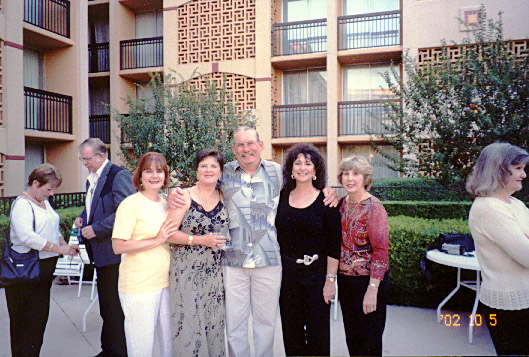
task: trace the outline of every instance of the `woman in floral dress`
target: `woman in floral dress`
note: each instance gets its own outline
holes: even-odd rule
[[[183,192],[187,203],[185,207],[170,210],[169,214],[172,219],[181,224],[179,233],[168,240],[174,243],[171,256],[170,277],[172,346],[173,355],[190,356],[225,356],[225,339],[224,334],[225,316],[223,280],[221,266],[221,249],[225,243],[225,237],[228,233],[228,213],[223,202],[219,184],[224,163],[223,156],[219,151],[208,149],[200,150],[195,159],[195,165],[197,172],[197,184]]]

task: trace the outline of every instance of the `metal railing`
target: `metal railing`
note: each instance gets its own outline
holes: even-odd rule
[[[111,125],[110,118],[110,114],[105,115],[91,115],[89,118],[89,133],[90,137],[96,137],[102,140],[105,144],[109,144],[110,142]]]
[[[70,38],[70,2],[67,0],[24,0],[24,21],[31,24],[54,33]]]
[[[338,50],[358,49],[378,47],[397,46],[401,44],[401,13],[399,9],[396,11],[382,12],[369,14],[342,16],[338,17]]]
[[[67,208],[76,207],[83,207],[85,204],[85,200],[86,192],[76,192],[74,193],[68,193],[56,194],[48,199],[51,206],[55,209]],[[14,202],[17,196],[11,196],[7,197],[0,197],[0,214],[2,215],[9,216],[12,203]]]
[[[163,66],[163,37],[152,37],[154,38],[149,38],[120,41],[120,66],[121,70],[151,67],[158,67]]]
[[[108,42],[104,43],[88,44],[89,62],[89,73],[105,72],[109,72],[109,43]]]
[[[272,108],[272,134],[274,138],[293,137],[302,137],[327,136],[327,107],[326,103],[316,103],[314,104],[280,105],[274,105]]]
[[[277,23],[272,25],[272,56],[279,56],[314,53],[327,52],[327,24],[326,19],[317,19],[319,20],[302,21],[286,23]]]
[[[338,102],[338,114],[339,118],[338,129],[338,135],[364,135],[369,134],[369,132],[376,134],[389,134],[392,132],[384,128],[383,123],[385,122],[389,124],[390,120],[386,113],[386,109],[384,107],[384,101],[376,100],[370,100],[366,101],[354,101]],[[398,100],[393,101],[398,102]]]
[[[24,87],[25,111],[25,129],[65,133],[72,134],[72,97],[43,90],[26,87]]]

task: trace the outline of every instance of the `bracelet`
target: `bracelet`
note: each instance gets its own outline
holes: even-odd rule
[[[368,285],[377,289],[380,287],[376,285],[377,284],[371,283]]]
[[[188,238],[188,245],[191,245],[194,237],[192,236],[194,235],[190,235]]]

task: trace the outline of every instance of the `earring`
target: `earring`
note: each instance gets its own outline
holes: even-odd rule
[[[314,175],[313,173],[312,179],[314,182],[317,178],[315,174]]]
[[[293,180],[294,178],[294,174],[292,172],[291,177]]]

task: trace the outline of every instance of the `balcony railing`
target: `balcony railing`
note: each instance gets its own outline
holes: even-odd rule
[[[34,130],[67,133],[72,133],[72,97],[42,90],[26,87],[24,87],[25,107],[25,128]]]
[[[24,21],[31,24],[57,34],[70,38],[70,2],[67,0],[24,0]]]
[[[151,67],[158,67],[163,66],[163,37],[155,37],[149,38],[120,41],[120,67],[122,70],[129,69],[133,69]]]
[[[106,144],[110,144],[110,136],[111,130],[110,115],[109,114],[105,115],[91,115],[89,118],[89,133],[90,137],[95,137],[100,139]]]
[[[273,138],[298,137],[304,137],[327,136],[327,107],[326,103],[318,103],[315,104],[281,105],[274,105],[272,109],[272,116],[273,120],[272,124]]]
[[[105,72],[109,72],[109,43],[108,42],[104,43],[88,44],[89,60],[89,73]]]
[[[346,16],[342,16],[338,18],[339,27],[338,31],[339,35],[338,49],[342,50],[379,47],[396,46],[401,45],[401,38],[400,34],[401,24],[401,14],[398,9],[397,11],[383,12],[368,14]]]
[[[384,108],[384,101],[376,100],[370,100],[368,101],[355,101],[339,102],[338,105],[339,118],[338,135],[367,135],[369,131],[375,134],[390,134],[391,132],[385,129],[383,125],[384,122],[388,123],[389,119]]]
[[[272,33],[272,56],[278,56],[326,52],[327,50],[327,26],[326,19],[273,24]]]

